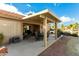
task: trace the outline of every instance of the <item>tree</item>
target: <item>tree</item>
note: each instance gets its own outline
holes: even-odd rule
[[[79,24],[77,23],[75,23],[75,29],[78,29]]]
[[[78,23],[73,23],[75,24],[70,24],[69,26],[72,30],[77,29],[78,29]]]
[[[64,30],[65,27],[63,23],[61,26],[62,31],[63,30]]]

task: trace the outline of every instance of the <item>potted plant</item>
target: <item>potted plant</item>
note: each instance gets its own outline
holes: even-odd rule
[[[4,38],[4,36],[1,32],[0,34],[0,45],[2,45]]]

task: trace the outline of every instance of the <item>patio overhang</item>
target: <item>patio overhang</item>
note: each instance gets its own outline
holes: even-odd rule
[[[51,12],[47,9],[45,10],[44,10],[40,12],[30,15],[28,15],[22,18],[23,20],[27,22],[32,22],[30,21],[34,22],[32,21],[36,22],[35,21],[38,23],[42,23],[43,19],[46,17],[47,17],[47,21],[50,22],[60,22],[60,21],[57,16],[56,16]]]
[[[27,16],[26,16],[22,18],[25,24],[26,23],[32,24],[36,24],[40,25],[40,23],[43,27],[44,39],[43,38],[45,47],[49,46],[48,45],[48,43],[47,40],[48,42],[47,37],[47,31],[48,33],[47,27],[48,29],[47,24],[50,23],[55,23],[55,39],[57,39],[57,23],[60,22],[60,21],[57,16],[56,16],[53,14],[47,9],[45,10],[40,12]]]

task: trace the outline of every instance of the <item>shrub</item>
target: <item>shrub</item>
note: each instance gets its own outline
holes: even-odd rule
[[[57,37],[58,37],[62,35],[71,36],[77,37],[79,36],[75,33],[72,34],[68,32],[62,32],[59,28],[57,31]]]
[[[59,28],[57,31],[57,37],[61,36],[63,33]]]
[[[0,34],[0,45],[2,45],[4,37],[4,36],[1,32]]]
[[[71,36],[77,37],[79,36],[75,33],[71,34]]]
[[[63,35],[70,36],[78,37],[79,36],[75,33],[72,34],[67,32],[64,32]]]
[[[71,36],[71,34],[67,32],[64,32],[63,35],[70,36]]]

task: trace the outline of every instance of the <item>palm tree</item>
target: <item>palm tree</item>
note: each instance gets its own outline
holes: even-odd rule
[[[68,26],[71,30],[72,31],[76,33],[78,32],[78,28],[79,24],[77,23],[73,23],[75,24],[71,24]]]
[[[64,30],[65,27],[63,23],[61,26],[62,31],[63,30]]]
[[[75,24],[70,24],[70,26],[72,29],[73,30],[78,29],[78,23],[73,23]]]
[[[78,29],[79,24],[77,23],[75,23],[75,29]]]

